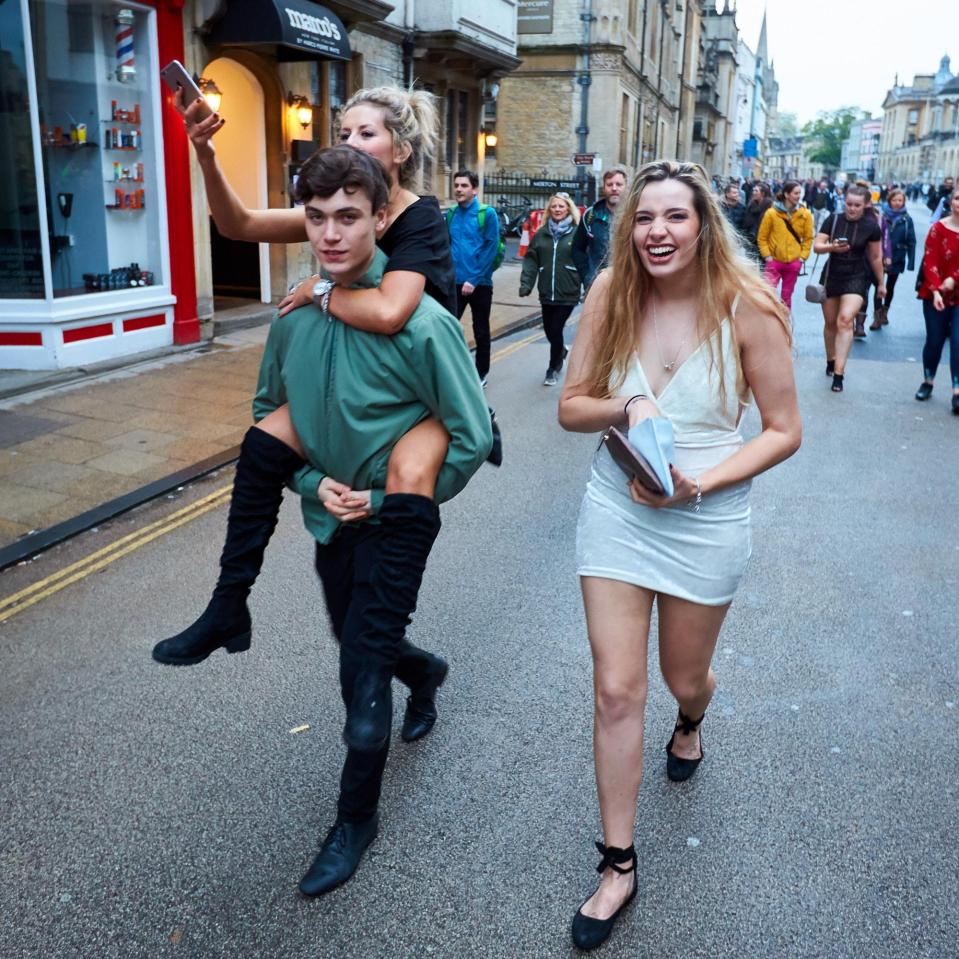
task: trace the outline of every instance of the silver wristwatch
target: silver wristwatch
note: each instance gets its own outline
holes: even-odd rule
[[[329,303],[332,290],[335,285],[334,281],[322,278],[315,283],[313,288],[312,299],[314,303],[325,313],[329,314]]]

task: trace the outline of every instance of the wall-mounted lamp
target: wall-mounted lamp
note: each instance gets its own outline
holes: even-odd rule
[[[199,78],[198,85],[204,97],[211,109],[214,113],[218,112],[220,108],[222,97],[222,93],[212,79]]]
[[[304,130],[312,123],[313,117],[313,107],[307,97],[289,92],[287,99],[288,106],[295,114],[298,121]]]
[[[484,133],[485,144],[487,147],[494,148],[496,147],[498,140],[496,133]]]

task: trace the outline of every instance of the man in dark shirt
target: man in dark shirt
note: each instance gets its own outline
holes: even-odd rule
[[[603,197],[587,210],[580,221],[573,238],[572,257],[584,286],[587,290],[598,272],[606,266],[611,225],[615,210],[626,188],[627,178],[625,170],[614,166],[603,174]]]
[[[747,237],[743,227],[743,220],[745,213],[745,206],[740,200],[740,191],[739,184],[735,181],[730,181],[725,188],[721,208],[728,221],[741,239],[745,241]]]

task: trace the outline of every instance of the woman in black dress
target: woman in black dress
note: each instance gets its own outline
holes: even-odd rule
[[[876,279],[877,296],[884,297],[886,292],[881,247],[881,230],[876,220],[863,217],[868,190],[854,184],[847,189],[843,212],[832,214],[825,220],[814,241],[813,248],[816,254],[829,254],[821,282],[825,284],[827,299],[822,305],[824,320],[824,340],[826,356],[826,375],[832,377],[832,392],[843,392],[845,368],[853,340],[854,323],[864,301],[869,280],[866,271],[868,265]]]

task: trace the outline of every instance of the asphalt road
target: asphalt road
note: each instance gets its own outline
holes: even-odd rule
[[[556,391],[541,387],[547,346],[534,341],[495,363],[489,392],[505,431],[507,461],[500,471],[485,466],[460,498],[447,505],[414,625],[414,641],[447,654],[452,666],[434,733],[418,745],[394,744],[385,784],[381,833],[351,884],[317,902],[298,899],[294,889],[332,819],[342,750],[335,656],[296,503],[288,502],[252,603],[256,625],[252,652],[177,670],[150,661],[151,643],[189,623],[208,598],[226,514],[221,506],[0,624],[0,956],[13,957],[531,957],[570,956],[569,918],[594,886],[598,819],[592,771],[590,664],[573,558],[576,515],[595,438],[562,433],[555,424]],[[754,483],[753,558],[716,650],[719,691],[704,726],[706,761],[687,785],[667,782],[663,755],[675,710],[655,667],[647,719],[648,751],[637,829],[640,893],[603,954],[618,957],[871,957],[955,957],[959,940],[959,851],[954,820],[959,790],[959,673],[955,617],[959,569],[959,527],[952,488],[959,468],[958,418],[949,413],[945,370],[928,405],[915,403],[922,318],[906,285],[885,330],[856,345],[844,395],[830,394],[822,364],[818,314],[797,296],[797,372],[806,433],[799,455]],[[4,595],[223,484],[221,475],[0,577]]]

